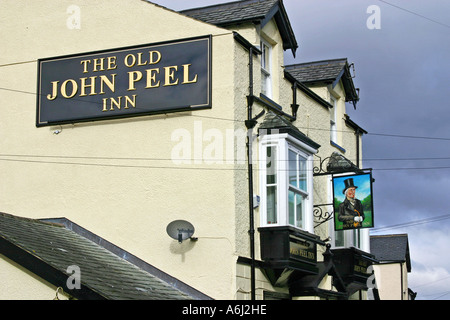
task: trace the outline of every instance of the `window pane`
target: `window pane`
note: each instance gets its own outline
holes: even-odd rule
[[[336,124],[334,122],[330,122],[330,139],[332,142],[336,142],[337,140],[337,133]]]
[[[262,54],[261,55],[261,65],[264,70],[269,71],[269,48],[265,43],[261,43]]]
[[[360,246],[360,240],[359,233],[359,229],[354,229],[353,232],[353,246],[357,248],[361,247]]]
[[[296,197],[296,211],[297,215],[296,220],[296,227],[303,228],[304,226],[304,219],[303,208],[304,210],[303,201],[303,196],[302,196],[299,194],[297,194]]]
[[[288,195],[288,199],[289,217],[289,224],[295,226],[295,210],[296,212],[295,203],[295,194],[293,191],[289,191]]]
[[[299,156],[298,164],[299,170],[299,184],[298,188],[307,192],[307,160]]]
[[[261,93],[268,95],[268,87],[269,75],[267,73],[263,72],[261,72]]]
[[[330,121],[331,123],[335,123],[336,121],[336,108],[333,100],[332,99],[332,104],[335,106],[331,109],[330,110]]]
[[[331,103],[333,106],[334,107],[330,109],[330,139],[332,142],[336,142],[337,138],[337,134],[336,119],[336,100],[332,98],[331,99]]]
[[[288,211],[289,217],[288,216],[289,224],[299,228],[304,228],[304,197],[300,194],[291,190],[289,190],[288,195],[288,207],[289,213]]]
[[[267,224],[276,224],[277,222],[277,193],[276,186],[269,186],[271,187],[267,187]]]
[[[335,231],[335,246],[338,247],[343,247],[344,245],[344,230],[339,230],[341,231]]]
[[[297,188],[299,187],[298,184],[297,164],[297,154],[291,150],[289,150],[289,156],[288,154],[289,160],[288,158],[289,170],[289,184]]]
[[[276,147],[274,146],[269,146],[268,148],[267,146],[266,163],[266,179],[267,177],[266,183],[269,184],[274,184],[277,182],[276,179]]]

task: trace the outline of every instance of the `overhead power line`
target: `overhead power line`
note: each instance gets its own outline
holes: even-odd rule
[[[61,156],[39,155],[14,155],[0,154],[0,157],[9,157],[7,158],[0,158],[0,161],[9,162],[44,164],[86,166],[127,168],[146,169],[202,170],[215,171],[237,171],[248,170],[245,168],[236,167],[233,165],[241,165],[246,164],[247,159],[236,159],[206,157],[203,159],[193,159],[177,158],[173,159],[165,158],[158,158],[144,157],[146,158],[120,157],[80,156]],[[434,167],[398,168],[371,168],[372,171],[389,171],[412,170],[435,170],[450,169],[450,167]],[[83,160],[128,161],[127,163],[83,162],[61,161],[56,159],[62,159]],[[168,161],[160,165],[147,165],[132,163],[129,161]],[[283,171],[289,171],[288,167]],[[259,171],[258,167],[253,170]],[[267,160],[258,160],[258,162]]]
[[[0,67],[4,67],[16,65],[22,64],[33,63],[38,61],[36,60],[32,60],[28,61],[23,61],[10,63],[4,64],[0,64]]]
[[[398,138],[416,139],[435,140],[446,141],[450,141],[450,138],[444,137],[417,136],[413,135],[405,135],[385,133],[368,133],[365,135],[374,136],[391,137]],[[244,120],[224,118],[211,116],[192,114],[191,117],[203,118],[208,119],[214,120],[236,122],[240,122],[244,123]],[[14,89],[0,87],[0,90],[20,93],[34,95],[38,93]],[[307,127],[297,126],[301,130],[309,130],[326,131],[330,131],[330,128]],[[337,132],[345,133],[354,134],[354,132],[343,130],[338,130]],[[89,102],[94,104],[96,102]]]
[[[376,228],[371,229],[371,232],[375,232],[386,231],[386,230],[402,228],[410,227],[418,225],[423,224],[441,221],[443,220],[450,219],[450,214],[445,214],[447,215],[436,216],[438,217],[432,217],[424,219],[413,221],[408,222],[394,225]]]
[[[407,135],[389,134],[377,133],[368,133],[367,135],[381,136],[392,137],[404,138],[417,139],[435,140],[439,140],[450,141],[450,138],[438,137],[417,136]]]
[[[450,25],[446,24],[436,20],[423,15],[405,8],[399,6],[391,3],[384,0],[378,0],[381,2],[396,8],[401,10],[419,17],[425,19],[429,21],[440,25],[445,27],[450,28]]]
[[[450,141],[450,138],[444,137],[417,136],[413,135],[405,135],[389,133],[370,133],[370,132],[365,135],[374,136],[380,136],[394,138],[419,139],[431,140]],[[193,114],[189,116],[200,118],[215,120],[236,122],[240,122],[244,123],[246,120],[233,119],[218,117]],[[39,93],[22,90],[0,87],[0,90],[26,94],[33,95],[38,95]],[[298,126],[299,129],[304,130],[330,131],[330,128],[306,127]],[[344,133],[354,134],[355,133],[347,130],[337,130],[337,132]],[[89,103],[101,105],[101,103],[93,102],[89,102]],[[22,63],[27,63],[26,61]],[[19,64],[18,62],[14,64]]]
[[[427,286],[434,283],[443,281],[447,279],[450,279],[450,276],[446,276],[448,277],[441,278],[437,280],[431,282],[427,282],[423,284],[416,286],[414,286],[414,290],[415,289],[422,287]],[[443,293],[439,293],[437,294],[442,294]],[[436,295],[436,294],[432,294],[435,295]]]
[[[127,157],[105,156],[97,156],[93,155],[89,156],[69,155],[61,155],[29,154],[12,154],[0,153],[0,157],[6,157],[29,158],[47,158],[70,159],[79,159],[102,160],[116,160],[159,161],[172,161],[175,159],[160,157],[162,158],[148,157]],[[366,162],[372,161],[376,162],[383,161],[381,162],[398,161],[419,161],[442,160],[450,160],[450,157],[410,157],[412,158],[406,157],[402,158],[364,158],[363,161]],[[178,158],[175,160],[184,161],[188,160],[193,161],[201,161],[205,159],[187,158]],[[322,160],[318,159],[311,160],[306,160],[314,163],[318,163]],[[256,162],[262,162],[266,161],[266,159],[252,159]],[[288,162],[291,160],[285,159],[278,159],[279,162]],[[347,158],[351,161],[355,161],[355,159]]]
[[[0,161],[29,163],[48,164],[68,165],[83,166],[106,167],[125,168],[148,169],[159,169],[190,170],[196,170],[219,171],[225,171],[236,170],[234,171],[248,170],[246,169],[233,168],[221,167],[204,167],[206,166],[198,167],[188,166],[182,165],[164,166],[160,166],[140,165],[132,164],[134,165],[124,164],[116,164],[98,163],[76,162],[52,161],[31,160],[19,159],[0,159]],[[216,166],[217,164],[212,163]],[[195,163],[192,165],[196,165]]]

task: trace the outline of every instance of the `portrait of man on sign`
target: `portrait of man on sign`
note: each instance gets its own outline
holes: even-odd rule
[[[362,204],[360,200],[355,197],[356,189],[359,187],[354,185],[353,178],[349,178],[344,181],[345,187],[343,191],[345,196],[345,200],[339,206],[339,211],[338,220],[344,223],[344,229],[361,227],[364,219],[364,212]]]
[[[334,189],[334,201],[335,223],[335,230],[357,229],[362,228],[373,227],[372,205],[371,178],[371,174],[367,174],[363,175],[359,175],[335,178],[333,179]]]

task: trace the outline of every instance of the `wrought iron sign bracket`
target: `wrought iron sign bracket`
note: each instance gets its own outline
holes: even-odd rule
[[[327,157],[322,160],[322,158],[316,155],[315,155],[318,159],[319,157],[319,165],[313,167],[313,176],[319,176],[332,174],[327,171],[327,170],[323,168],[324,163],[331,158],[331,156]]]
[[[327,206],[333,206],[333,204],[331,203],[329,204],[324,204],[314,205],[313,214],[315,218],[319,221],[314,227],[315,228],[332,219],[334,214],[334,210],[332,210],[329,212],[322,209],[322,207]]]
[[[372,169],[361,169],[346,158],[342,155],[334,151],[331,155],[323,159],[319,156],[315,155],[315,157],[319,158],[319,164],[313,167],[313,176],[333,175],[336,174],[350,173],[361,174],[372,171]]]

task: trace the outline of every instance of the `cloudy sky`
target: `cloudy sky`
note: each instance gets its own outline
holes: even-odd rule
[[[373,168],[374,184],[375,228],[403,225],[392,229],[373,230],[372,234],[408,233],[412,263],[412,272],[409,276],[411,289],[418,292],[418,299],[450,299],[450,256],[448,247],[450,224],[450,131],[449,120],[450,95],[447,90],[450,84],[450,0],[441,0],[284,0],[290,20],[300,46],[295,60],[290,52],[286,52],[285,64],[345,57],[355,64],[355,86],[361,89],[360,100],[355,111],[349,105],[347,111],[351,118],[368,132],[363,141],[364,168]],[[151,0],[173,10],[178,10],[226,2],[218,0]],[[419,222],[413,226],[404,223]]]

